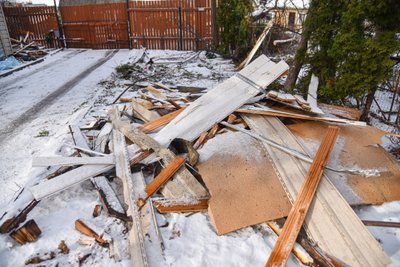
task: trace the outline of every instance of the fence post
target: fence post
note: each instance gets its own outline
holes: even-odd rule
[[[132,49],[132,43],[131,26],[130,12],[129,7],[129,0],[126,0],[127,14],[128,18],[127,23],[128,39],[128,43],[129,49]]]
[[[61,46],[64,48],[66,48],[66,43],[63,28],[61,20],[61,16],[59,16],[58,10],[56,2],[56,0],[54,0],[54,5],[55,17],[57,22],[59,33],[60,38],[62,39]]]
[[[178,9],[179,23],[179,39],[178,48],[179,50],[183,50],[183,33],[182,16],[182,9],[180,5]]]
[[[212,35],[213,41],[212,41],[214,48],[215,49],[216,49],[219,43],[219,31],[217,23],[217,0],[211,0],[211,5],[212,11],[211,9],[212,15]]]

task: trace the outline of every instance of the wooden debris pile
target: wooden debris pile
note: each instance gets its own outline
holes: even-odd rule
[[[98,193],[100,202],[93,206],[93,218],[100,218],[104,214],[124,222],[132,266],[148,266],[150,257],[162,257],[164,247],[155,213],[188,212],[209,212],[211,221],[218,234],[225,234],[254,224],[272,231],[277,243],[266,266],[284,266],[291,253],[304,265],[345,266],[385,266],[389,261],[388,257],[329,178],[327,171],[349,175],[361,175],[363,170],[340,168],[328,160],[331,153],[337,153],[336,140],[342,138],[354,127],[367,127],[362,122],[325,116],[301,96],[284,94],[267,90],[268,86],[287,71],[288,65],[284,62],[275,63],[264,56],[260,56],[234,76],[207,92],[203,92],[195,99],[159,83],[147,84],[131,97],[120,97],[118,102],[109,109],[107,115],[96,119],[85,125],[70,125],[70,131],[73,143],[68,146],[74,151],[69,157],[42,157],[33,159],[33,166],[59,166],[54,173],[33,186],[22,191],[14,203],[16,207],[1,216],[0,223],[0,233],[8,233],[13,230],[11,237],[21,244],[36,240],[42,231],[32,219],[20,228],[29,213],[41,201],[88,179]],[[321,134],[327,133],[316,154],[310,152],[278,117],[295,125],[305,121],[326,125]],[[104,248],[114,248],[113,236],[99,232],[94,220],[89,222],[76,218],[75,229],[83,235],[77,242],[83,246],[96,244]],[[229,155],[216,153],[208,160],[200,160],[201,149],[220,141],[223,147],[224,137],[232,135],[236,143],[225,143],[233,150],[247,150],[242,145],[253,145],[248,156],[261,155],[250,162],[233,153]],[[45,257],[39,256],[31,258],[28,263],[39,262],[57,257],[53,251]],[[64,242],[58,248],[63,253],[69,253],[68,248]],[[92,254],[88,252],[79,258],[80,264]],[[151,255],[149,248],[152,243]]]
[[[11,38],[13,53],[14,56],[19,59],[25,61],[30,61],[38,59],[43,57],[48,54],[46,47],[42,45],[35,41],[31,41],[30,42],[29,37],[32,33],[28,31],[27,31],[25,36],[20,36],[19,40],[12,38]]]

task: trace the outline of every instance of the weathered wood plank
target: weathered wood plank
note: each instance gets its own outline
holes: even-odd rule
[[[271,83],[279,77],[288,69],[288,65],[282,61],[276,64],[263,55],[254,60],[249,66],[239,72],[239,75],[252,82],[247,82],[236,76],[230,78],[205,94],[192,103],[181,113],[173,120],[156,134],[154,139],[162,145],[168,145],[174,138],[181,138],[189,141],[193,141],[202,133],[209,130],[214,124],[219,122],[260,92],[259,89],[267,87]]]
[[[152,112],[147,109],[141,104],[138,102],[134,100],[133,99],[131,103],[132,107],[132,110],[133,116],[137,116],[138,118],[144,120],[142,121],[148,122],[156,119],[160,116]]]
[[[129,207],[127,213],[128,215],[132,216],[133,223],[129,233],[130,253],[133,266],[148,266],[147,257],[144,242],[144,236],[140,217],[140,213],[136,204],[136,199],[139,197],[134,189],[127,154],[125,139],[124,135],[117,130],[113,130],[113,139],[116,167],[116,175],[123,181],[123,189],[125,202]]]
[[[84,165],[88,164],[95,165],[106,165],[115,164],[114,157],[107,156],[105,157],[43,157],[33,158],[32,162],[32,166],[35,167],[42,167],[58,165],[65,166]]]
[[[306,217],[304,226],[311,238],[326,252],[353,266],[384,266],[390,262],[388,257],[384,252],[379,244],[357,216],[349,205],[329,180],[324,173],[309,212]],[[291,200],[295,199],[303,183],[310,164],[297,159],[269,145],[264,144],[269,155],[273,161],[277,172],[287,192],[288,196]],[[293,135],[277,118],[271,117],[264,117],[257,115],[243,115],[243,117],[251,129],[268,137],[276,143],[287,146],[304,153],[306,152]]]
[[[312,164],[308,172],[304,182],[294,203],[290,211],[282,231],[271,253],[266,266],[272,267],[273,266],[284,266],[286,263],[292,250],[303,223],[316,191],[325,166],[335,143],[339,132],[339,127],[329,127],[327,133],[322,141]]]

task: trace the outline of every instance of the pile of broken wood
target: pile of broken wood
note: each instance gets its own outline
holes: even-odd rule
[[[137,98],[126,98],[108,111],[108,117],[95,120],[91,124],[70,126],[75,152],[74,157],[59,157],[35,158],[32,166],[63,166],[53,174],[27,190],[23,191],[14,204],[19,207],[18,212],[9,212],[3,215],[0,221],[0,233],[7,233],[13,230],[11,237],[21,244],[36,240],[41,232],[38,225],[32,220],[18,228],[28,214],[41,200],[89,179],[99,194],[103,207],[108,215],[127,222],[129,230],[130,254],[134,266],[147,266],[148,253],[145,244],[149,229],[159,235],[157,220],[151,220],[150,228],[143,228],[143,215],[155,218],[153,205],[159,213],[208,211],[213,225],[218,234],[225,234],[248,226],[268,222],[265,226],[271,228],[279,237],[266,266],[283,266],[292,252],[305,265],[345,266],[385,266],[390,260],[378,243],[352,209],[350,204],[380,203],[380,200],[350,200],[343,197],[329,176],[330,172],[348,175],[355,179],[362,179],[364,169],[375,167],[359,165],[361,169],[354,168],[342,169],[338,166],[326,165],[338,139],[351,138],[353,131],[375,131],[361,122],[324,115],[311,98],[307,102],[303,97],[265,91],[269,85],[287,71],[288,65],[284,62],[275,63],[264,56],[260,56],[237,74],[191,102],[176,96],[176,91],[160,84],[146,86]],[[237,173],[239,162],[229,161],[229,155],[214,159],[210,162],[199,162],[198,149],[217,136],[222,136],[231,131],[255,141],[253,149],[263,151],[267,156],[260,163],[243,161],[247,170]],[[101,246],[109,246],[110,242],[94,231],[81,220],[77,220],[75,226],[78,231],[92,238]],[[320,144],[316,154],[299,141],[303,135],[308,138],[314,137]],[[391,162],[390,173],[385,183],[390,183],[400,172],[396,163]],[[118,177],[122,183],[121,194],[115,193],[109,176]],[[143,171],[154,173],[154,178],[146,183]],[[399,195],[386,195],[384,201],[399,199]],[[95,206],[92,216],[98,216],[101,206]],[[348,152],[347,160],[358,160],[355,156]],[[216,170],[231,174],[215,176]],[[238,144],[233,149],[247,150]],[[305,129],[312,129],[311,134],[304,133]],[[286,126],[280,119],[291,122]],[[365,183],[372,183],[372,178]]]
[[[13,53],[14,56],[25,61],[30,61],[38,59],[43,57],[48,54],[46,47],[42,45],[35,41],[30,41],[30,37],[33,33],[27,31],[25,36],[20,36],[18,40],[13,38],[11,38]]]

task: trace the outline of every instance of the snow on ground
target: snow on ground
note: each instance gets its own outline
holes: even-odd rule
[[[115,73],[115,67],[134,60],[142,54],[139,50],[121,50],[59,98],[52,104],[47,106],[14,131],[7,131],[7,126],[23,113],[50,93],[102,58],[108,52],[103,50],[68,49],[49,57],[43,62],[0,79],[0,110],[1,130],[0,183],[0,204],[7,205],[20,187],[31,184],[52,171],[45,168],[31,168],[32,158],[37,156],[68,155],[69,150],[61,147],[63,143],[72,143],[67,125],[87,122],[96,116],[104,116],[107,109],[121,92],[130,84],[137,82],[160,82],[170,86],[177,85],[203,87],[209,89],[234,74],[234,66],[228,61],[221,58],[207,59],[204,52],[197,55],[193,52],[169,51],[147,51],[143,62],[138,62],[135,67],[137,71],[147,68],[146,62],[151,58],[154,63],[148,71],[123,78]],[[42,263],[48,266],[77,266],[79,257],[90,254],[83,265],[90,266],[129,266],[126,230],[125,225],[116,219],[108,218],[104,211],[97,219],[91,216],[95,204],[100,204],[97,194],[87,181],[41,201],[35,209],[29,214],[27,219],[35,219],[42,231],[40,238],[35,242],[20,247],[7,235],[0,235],[0,266],[24,266],[24,262],[31,256],[52,251],[56,252],[56,258]],[[164,261],[154,266],[264,266],[275,240],[272,233],[261,226],[249,227],[224,236],[217,236],[206,213],[156,215],[165,246]],[[389,219],[398,220],[400,211],[399,201],[378,206],[365,207],[356,211],[363,219]],[[80,218],[98,233],[104,233],[104,238],[108,240],[113,239],[113,246],[105,249],[94,243],[88,246],[78,244],[78,239],[90,239],[77,232],[74,228],[74,221]],[[398,232],[392,229],[370,228],[375,237],[380,239],[386,252],[399,264]],[[65,240],[70,249],[70,253],[65,255],[58,252],[57,247],[61,240]],[[122,96],[129,97],[137,95],[137,90],[134,86]],[[288,266],[298,266],[299,262],[291,257]],[[116,254],[121,261],[116,261],[108,255]],[[184,58],[189,59],[194,58],[182,64],[178,62]],[[225,138],[222,134],[215,138]],[[212,152],[202,151],[206,154]]]

